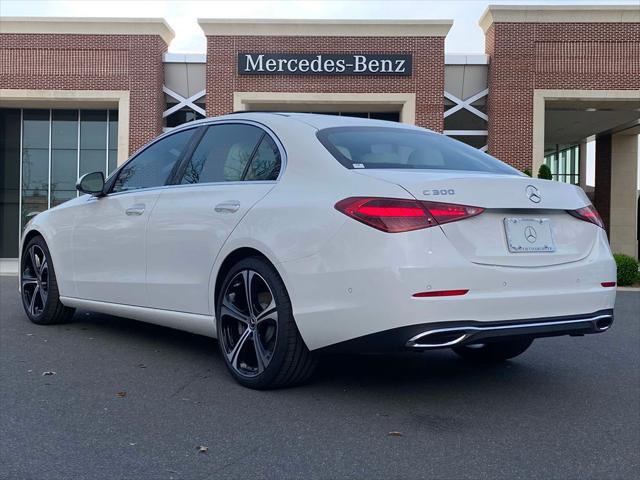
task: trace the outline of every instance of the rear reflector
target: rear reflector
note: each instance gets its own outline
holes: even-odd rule
[[[566,211],[571,215],[581,220],[589,222],[594,224],[602,228],[605,228],[604,224],[596,208],[592,204],[587,206],[576,210],[572,210]]]
[[[374,228],[390,233],[407,232],[467,218],[480,214],[485,210],[479,207],[433,202],[421,202],[417,200],[369,197],[350,197],[336,203],[335,208],[346,215]]]
[[[467,289],[459,289],[457,290],[430,291],[425,292],[421,292],[413,294],[413,297],[417,298],[434,297],[457,296],[459,296],[467,294],[469,290]]]
[[[616,282],[602,282],[601,285],[602,287],[607,288],[615,287],[616,286]]]

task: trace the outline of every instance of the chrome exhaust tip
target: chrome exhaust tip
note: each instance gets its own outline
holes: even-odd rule
[[[598,331],[604,331],[610,328],[613,322],[613,317],[609,316],[605,316],[607,317],[598,318],[595,323],[595,326]]]
[[[470,334],[467,330],[457,328],[459,329],[441,329],[423,332],[413,337],[407,341],[406,346],[412,348],[439,348],[453,346],[467,339]]]

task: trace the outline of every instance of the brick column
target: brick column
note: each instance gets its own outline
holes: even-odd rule
[[[609,233],[610,222],[611,202],[612,141],[611,133],[606,135],[598,136],[596,140],[595,165],[595,182],[594,205],[602,217],[607,233]]]
[[[638,203],[637,199],[638,157],[638,134],[621,134],[612,135],[611,142],[611,178],[610,205],[611,209],[610,216],[610,242],[613,251],[630,255],[638,258]]]

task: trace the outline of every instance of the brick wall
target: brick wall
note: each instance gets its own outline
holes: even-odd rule
[[[294,92],[317,93],[416,93],[416,124],[439,131],[443,130],[444,54],[444,37],[406,37],[402,38],[356,37],[213,36],[207,36],[207,71],[206,75],[207,101],[207,116],[215,116],[233,111],[233,92]],[[237,75],[237,53],[255,53],[392,53],[413,55],[413,72],[411,76],[324,76],[302,75]]]
[[[491,57],[489,69],[488,124],[488,144],[490,153],[520,169],[532,168],[533,102],[533,89],[558,89],[629,90],[640,89],[640,23],[494,23],[486,33],[486,53]]]
[[[95,90],[130,90],[130,119],[129,148],[132,153],[162,131],[162,113],[165,108],[162,92],[163,76],[162,54],[168,47],[159,35],[97,35],[75,34],[0,34],[0,88],[8,89]]]

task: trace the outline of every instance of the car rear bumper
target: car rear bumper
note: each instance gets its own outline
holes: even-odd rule
[[[611,326],[614,318],[612,308],[589,314],[495,322],[461,321],[417,324],[383,331],[335,344],[321,350],[329,352],[372,352],[410,350],[419,351],[482,343],[513,338],[535,338],[570,335],[577,336],[606,332]]]
[[[601,284],[616,280],[615,262],[612,257],[603,230],[586,258],[578,261],[555,265],[532,267],[515,267],[474,264],[459,254],[440,229],[432,228],[397,235],[385,234],[351,221],[322,251],[315,255],[278,265],[291,299],[295,319],[299,330],[309,349],[314,350],[388,330],[428,325],[433,328],[455,322],[476,322],[484,326],[516,321],[525,323],[531,319],[549,319],[590,314],[614,308],[616,289]],[[420,297],[416,293],[466,290],[465,295]],[[427,329],[415,330],[415,335]]]

